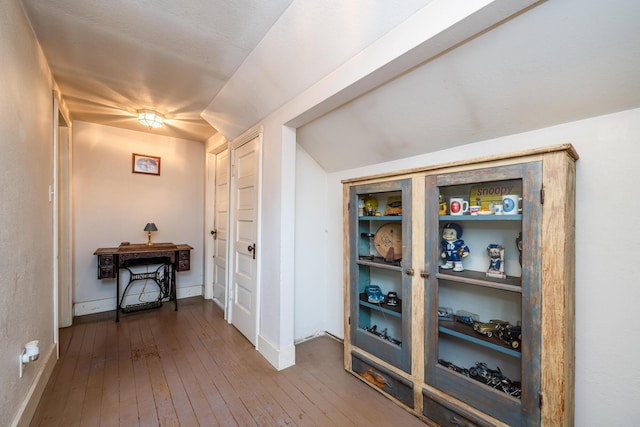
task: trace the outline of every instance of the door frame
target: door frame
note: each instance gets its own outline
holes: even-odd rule
[[[73,258],[72,189],[71,185],[72,171],[72,125],[62,99],[57,91],[53,91],[53,118],[52,122],[53,144],[53,174],[51,190],[53,221],[52,229],[53,241],[53,250],[54,324],[54,342],[58,343],[58,328],[71,326],[73,318]],[[66,138],[60,138],[61,128],[66,128]]]

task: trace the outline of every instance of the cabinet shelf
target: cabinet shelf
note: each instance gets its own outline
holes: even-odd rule
[[[358,265],[362,265],[366,266],[395,271],[402,271],[401,261],[386,262],[382,257],[376,257],[360,256],[357,262]]]
[[[439,221],[445,221],[449,222],[454,221],[522,221],[522,217],[521,213],[516,215],[443,215],[439,216]]]
[[[509,276],[504,279],[486,277],[485,273],[471,270],[465,270],[461,272],[454,272],[451,270],[444,270],[439,267],[439,273],[435,276],[439,279],[479,286],[503,290],[520,293],[522,292],[521,281],[521,277]]]
[[[402,318],[402,300],[398,298],[398,305],[394,307],[385,305],[383,303],[377,304],[368,302],[366,293],[361,293],[359,297],[360,301],[359,300],[360,305],[375,310],[388,314],[395,317]]]
[[[438,331],[445,334],[497,351],[517,358],[521,358],[521,354],[520,351],[513,349],[503,342],[498,338],[494,336],[490,338],[474,331],[472,327],[455,321],[440,320],[439,322]]]
[[[398,215],[388,215],[386,216],[360,216],[357,218],[361,221],[394,221],[401,222],[402,220],[402,216]]]

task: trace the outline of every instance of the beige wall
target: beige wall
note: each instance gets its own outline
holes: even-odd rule
[[[152,241],[190,244],[194,249],[191,254],[191,270],[177,274],[178,299],[202,294],[203,276],[204,179],[205,151],[203,143],[77,121],[73,125],[74,256],[74,315],[82,315],[115,309],[115,279],[96,280],[97,260],[93,254],[98,247],[116,247],[122,242],[145,243],[148,237],[143,230],[147,222],[154,222],[159,230],[152,234]],[[132,153],[161,157],[161,176],[132,173]],[[139,283],[134,291],[143,284]]]
[[[51,74],[18,1],[4,1],[0,10],[0,81],[3,85],[0,93],[0,273],[0,422],[2,426],[11,425],[24,409],[22,405],[34,391],[37,381],[49,359],[55,360],[53,337],[52,224],[52,206],[48,198],[48,187],[52,182],[52,83]],[[41,359],[25,367],[24,376],[20,379],[18,357],[26,342],[34,339],[40,340]]]

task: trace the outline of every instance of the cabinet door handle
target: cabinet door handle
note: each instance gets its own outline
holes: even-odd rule
[[[430,276],[429,272],[428,272],[424,270],[422,270],[420,274],[421,277],[424,278],[429,278]]]
[[[414,275],[414,269],[410,268],[407,268],[405,271],[407,275],[412,276]]]

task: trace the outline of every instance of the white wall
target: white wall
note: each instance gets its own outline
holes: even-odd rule
[[[294,338],[296,342],[316,335],[323,334],[327,329],[327,323],[331,321],[326,318],[328,305],[341,304],[342,300],[328,299],[329,295],[325,292],[327,280],[327,253],[328,243],[329,230],[326,223],[327,196],[326,185],[327,177],[321,168],[306,152],[303,148],[298,147],[296,159],[296,183],[305,183],[296,187],[295,198],[296,225],[295,230],[295,246],[303,256],[297,256],[295,265]],[[310,187],[314,191],[308,191]]]
[[[318,168],[309,167],[309,161],[303,153],[299,154],[297,167],[306,172],[298,174],[297,194],[322,194],[327,191],[326,224],[322,217],[308,215],[308,207],[297,210],[296,235],[313,237],[296,245],[296,268],[313,264],[318,254],[324,252],[326,283],[325,307],[326,331],[343,338],[343,305],[342,202],[342,179],[447,162],[568,142],[573,144],[580,156],[577,166],[576,219],[576,397],[575,418],[577,426],[625,426],[640,415],[637,400],[640,384],[636,356],[640,349],[640,326],[637,317],[640,288],[636,282],[636,267],[640,253],[640,228],[636,222],[640,208],[640,197],[635,196],[635,185],[639,176],[637,162],[640,157],[640,108],[622,112],[440,151],[389,163],[326,175]],[[296,303],[304,307],[314,306],[315,292],[310,292],[306,283],[296,282]],[[306,324],[312,321],[308,316],[317,316],[315,310],[301,310],[296,307],[296,323]],[[326,239],[317,239],[319,223],[327,229]],[[320,248],[324,240],[326,247]]]
[[[28,405],[37,401],[55,360],[53,320],[53,304],[52,205],[49,201],[48,186],[52,184],[53,84],[49,68],[18,1],[3,2],[0,11],[0,79],[2,86],[0,93],[0,251],[0,289],[2,293],[0,300],[0,425],[7,426],[19,420],[22,415],[28,420],[36,406]],[[35,339],[40,341],[40,359],[26,366],[20,379],[18,359],[26,342]]]
[[[204,177],[204,143],[76,121],[74,127],[73,169],[74,207],[74,314],[81,315],[115,309],[115,279],[97,280],[97,257],[93,255],[96,249],[102,247],[116,247],[122,242],[145,243],[148,237],[143,230],[147,222],[154,222],[159,230],[152,234],[152,241],[191,245],[194,249],[191,253],[191,271],[177,273],[177,288],[178,298],[202,294],[203,277]],[[132,152],[161,157],[161,176],[132,173]]]

